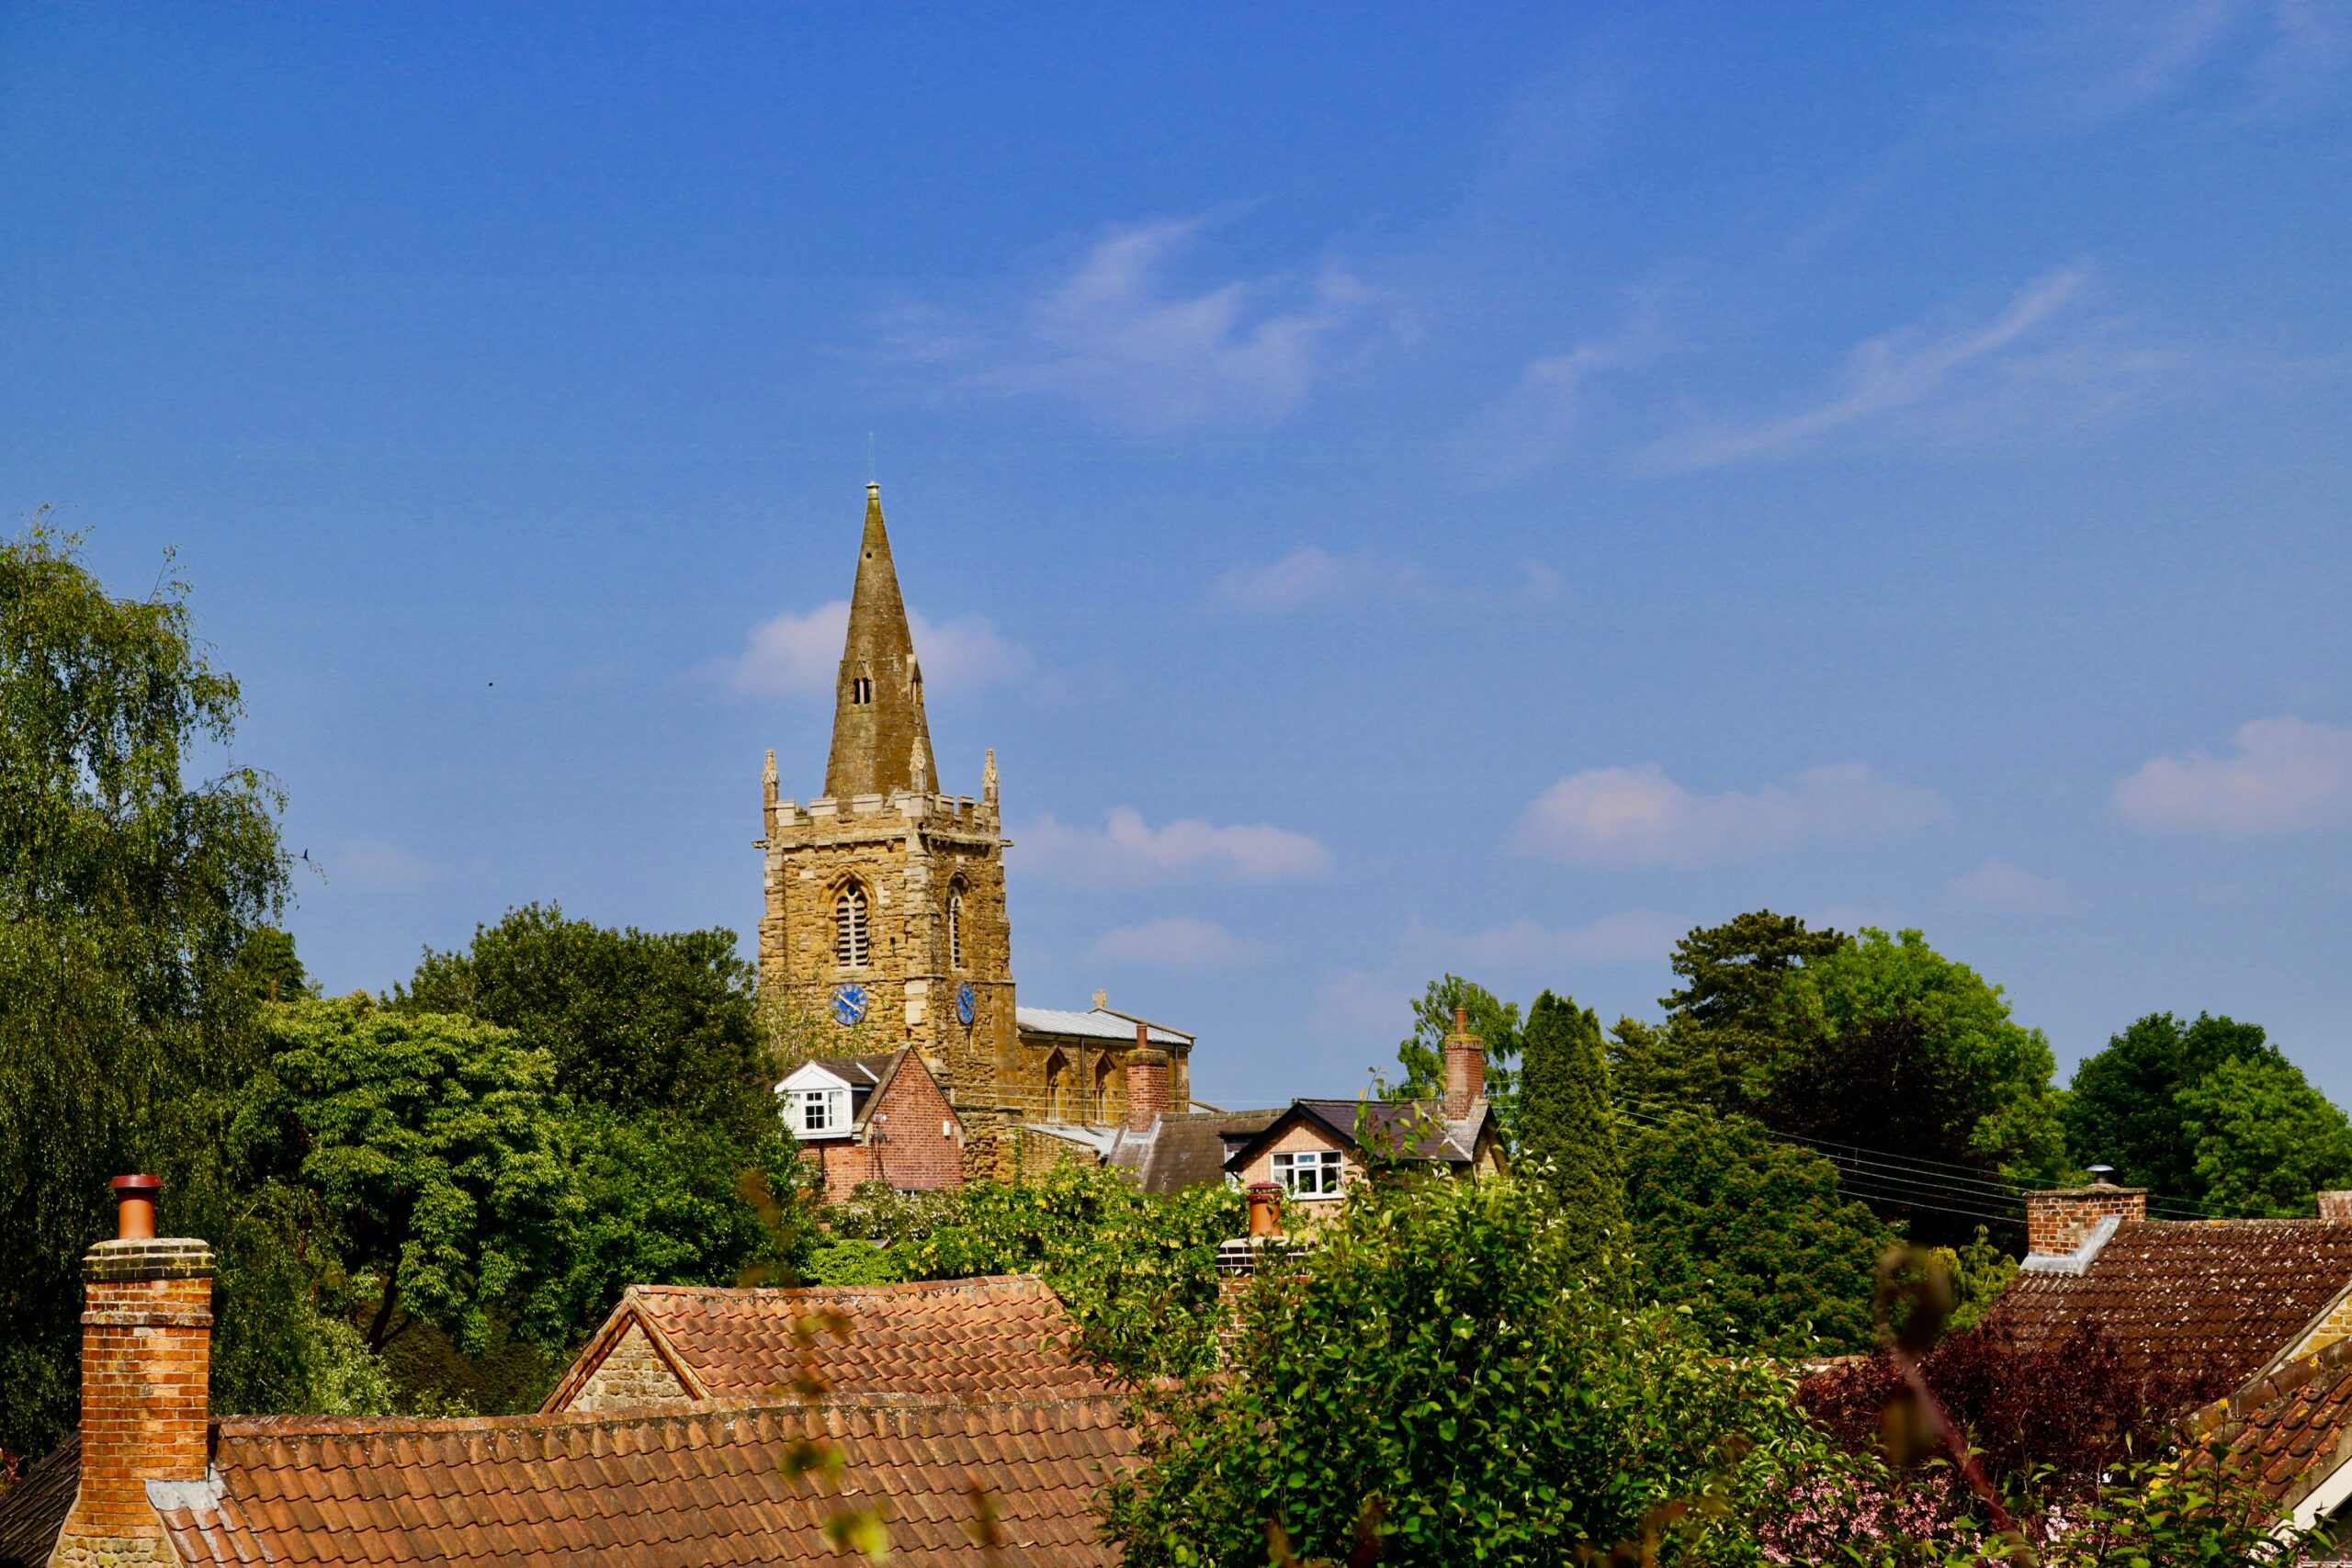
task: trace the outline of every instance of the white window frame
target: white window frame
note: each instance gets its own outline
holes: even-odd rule
[[[1290,1195],[1308,1201],[1340,1198],[1346,1176],[1345,1156],[1340,1149],[1281,1151],[1272,1155],[1272,1179]]]
[[[823,1140],[850,1137],[854,1131],[851,1085],[812,1062],[796,1071],[775,1088],[780,1114],[788,1131],[798,1141]],[[811,1111],[819,1112],[815,1124],[811,1125]]]

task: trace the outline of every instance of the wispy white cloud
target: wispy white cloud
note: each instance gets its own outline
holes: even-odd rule
[[[1114,929],[1103,933],[1091,947],[1091,957],[1099,962],[1143,967],[1193,970],[1232,968],[1256,961],[1263,953],[1213,921],[1191,918],[1169,918]]]
[[[1568,928],[1548,927],[1526,918],[1480,931],[1458,934],[1419,926],[1407,934],[1407,948],[1433,963],[1489,970],[1529,970],[1570,965],[1614,965],[1631,964],[1663,964],[1679,937],[1690,929],[1692,922],[1654,911],[1641,910],[1611,915]]]
[[[447,882],[455,874],[454,868],[440,861],[378,838],[359,838],[345,840],[326,856],[322,865],[329,884],[361,891],[390,893],[418,892]]]
[[[1334,553],[1312,545],[1300,547],[1267,564],[1229,569],[1216,582],[1216,598],[1230,607],[1257,613],[1276,613],[1329,605],[1351,606],[1386,597],[1426,597],[1431,590],[1426,571],[1417,562],[1388,558],[1370,552]]]
[[[763,695],[824,695],[834,691],[847,627],[849,602],[832,601],[803,614],[786,612],[751,629],[742,654],[720,663],[718,672],[736,692]],[[1031,674],[1032,661],[1025,651],[1006,639],[992,622],[983,617],[964,617],[934,624],[910,609],[910,627],[928,692],[968,692],[993,684],[1017,682]]]
[[[1517,583],[1505,592],[1496,593],[1493,584],[1440,583],[1419,561],[1367,551],[1335,553],[1316,546],[1302,546],[1270,562],[1231,568],[1217,580],[1212,597],[1224,607],[1253,615],[1274,615],[1324,609],[1353,609],[1381,602],[1479,608],[1557,602],[1566,589],[1560,574],[1545,563],[1529,558],[1517,563]]]
[[[1200,818],[1184,818],[1153,829],[1136,810],[1122,807],[1108,811],[1102,829],[1067,826],[1047,815],[1015,835],[1024,867],[1069,881],[1102,885],[1130,885],[1196,878],[1266,883],[1303,879],[1321,874],[1330,864],[1329,852],[1315,838],[1268,825],[1216,825]]]
[[[1528,363],[1512,389],[1485,412],[1475,430],[1460,445],[1460,459],[1472,479],[1498,482],[1514,480],[1555,465],[1573,449],[1587,400],[1586,384],[1597,372],[1623,364],[1627,356],[1620,347],[1590,343]]]
[[[2024,288],[1991,321],[1950,330],[1920,322],[1862,342],[1849,354],[1842,391],[1815,407],[1747,423],[1700,423],[1653,444],[1643,463],[1654,470],[1675,471],[1792,458],[1863,434],[1942,445],[1978,439],[2029,424],[2076,426],[2114,413],[2172,365],[2170,355],[2120,345],[2096,330],[2053,343],[2046,330],[2085,288],[2087,269],[2076,265],[2048,274]]]
[[[2028,11],[2026,97],[2018,107],[2029,120],[2098,124],[2154,107],[2202,83],[2232,104],[2240,116],[2270,117],[2318,106],[2330,81],[2352,57],[2352,22],[2340,0],[2117,0],[2109,4],[2081,4]]]
[[[1340,265],[1187,287],[1174,278],[1177,262],[1200,238],[1206,225],[1197,218],[1116,228],[1091,247],[1073,270],[1046,286],[1005,325],[964,322],[933,309],[902,312],[889,337],[888,353],[939,371],[962,367],[965,384],[1005,393],[1057,395],[1121,422],[1147,429],[1168,430],[1213,423],[1278,421],[1298,405],[1321,373],[1334,337],[1363,320],[1375,296]]]
[[[2058,881],[2034,874],[2008,862],[1995,860],[1957,879],[1948,890],[1948,897],[1955,904],[1982,910],[2025,915],[2050,915],[2066,912],[2072,906],[2065,886]]]
[[[2203,750],[2152,759],[2115,786],[2114,807],[2126,821],[2148,830],[2253,837],[2327,828],[2352,821],[2352,728],[2286,717],[2254,720],[2238,728],[2233,754],[2218,758]]]
[[[1944,820],[1950,808],[1930,792],[1894,784],[1860,764],[1817,767],[1752,793],[1693,794],[1654,765],[1585,769],[1551,785],[1525,809],[1515,840],[1521,849],[1550,860],[1600,866],[1695,865],[1763,855],[1808,840],[1885,837]]]

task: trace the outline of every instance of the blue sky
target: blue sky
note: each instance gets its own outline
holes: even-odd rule
[[[1227,1103],[1352,1090],[1405,1030],[1407,996],[1449,967],[1522,999],[1546,984],[1615,1014],[1654,1014],[1675,933],[1760,905],[1845,924],[1913,925],[2001,985],[2068,1064],[2146,1010],[2218,1010],[2260,1021],[2337,1097],[2352,1096],[2352,9],[2154,3],[2054,7],[0,7],[0,491],[16,518],[52,502],[118,589],[142,592],[174,544],[204,632],[250,702],[237,752],[286,786],[301,952],[331,988],[382,987],[520,900],[645,928],[754,925],[761,753],[775,747],[787,795],[817,793],[872,433],[948,788],[976,792],[984,747],[1001,757],[1023,999],[1119,1004],[1198,1032],[1197,1092]]]

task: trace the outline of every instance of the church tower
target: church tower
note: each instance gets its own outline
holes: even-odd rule
[[[947,1092],[966,1127],[967,1171],[988,1170],[1004,1110],[1000,1090],[1014,1060],[1016,1028],[995,759],[989,752],[979,798],[940,794],[925,711],[922,682],[876,485],[869,485],[823,795],[804,804],[780,797],[775,759],[769,753],[763,780],[766,872],[759,962],[762,990],[832,1021],[844,1052],[916,1047]]]

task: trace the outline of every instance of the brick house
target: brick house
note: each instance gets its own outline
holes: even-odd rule
[[[1506,1168],[1500,1139],[1484,1088],[1484,1043],[1468,1030],[1465,1013],[1456,1010],[1454,1031],[1444,1043],[1445,1091],[1439,1100],[1392,1101],[1306,1099],[1295,1100],[1255,1133],[1235,1141],[1222,1164],[1227,1179],[1248,1189],[1268,1184],[1282,1189],[1287,1201],[1311,1204],[1336,1199],[1383,1161],[1442,1169],[1463,1178],[1498,1174]]]
[[[893,1559],[920,1568],[985,1562],[1056,1568],[1114,1564],[1093,1506],[1102,1483],[1133,1469],[1137,1446],[1120,1398],[1089,1393],[1024,1337],[1049,1317],[1031,1282],[912,1295],[883,1310],[899,1327],[855,1331],[864,1299],[831,1302],[854,1325],[839,1351],[823,1332],[809,1340],[820,1392],[735,1393],[735,1315],[709,1304],[672,1311],[625,1303],[588,1386],[631,1328],[659,1318],[706,1391],[701,1398],[496,1417],[215,1416],[207,1409],[215,1262],[204,1241],[153,1237],[153,1178],[123,1191],[121,1235],[87,1254],[80,1441],[68,1495],[55,1455],[0,1503],[0,1543],[57,1568],[269,1563],[429,1562],[475,1568],[603,1562],[664,1567],[712,1563],[839,1563],[823,1525],[845,1505],[885,1507]],[[829,1483],[802,1463],[811,1440],[828,1444],[842,1464]],[[791,1315],[764,1303],[748,1316],[766,1346]],[[992,1356],[1027,1357],[1026,1372],[998,1384],[982,1364]]]
[[[2182,1413],[2188,1434],[2226,1443],[2286,1521],[2332,1526],[2352,1539],[2352,1192],[2320,1192],[2314,1219],[2178,1221],[2149,1220],[2146,1190],[2102,1184],[2028,1194],[2029,1257],[1987,1317],[2030,1348],[2058,1345],[2087,1321],[2103,1326],[2132,1369],[2228,1392],[2201,1408]]]
[[[1036,1276],[1022,1275],[869,1286],[769,1289],[632,1286],[580,1353],[541,1407],[548,1414],[791,1395],[794,1380],[807,1371],[823,1377],[828,1396],[913,1395],[971,1401],[1091,1398],[1112,1393],[1112,1386],[1072,1353],[1077,1331],[1059,1298]],[[831,1318],[842,1325],[809,1340],[807,1326]]]
[[[781,1111],[806,1160],[822,1172],[826,1199],[838,1201],[863,1181],[880,1180],[900,1191],[938,1190],[960,1185],[963,1179],[963,1125],[919,1054],[907,1047],[881,1054],[810,1059],[796,1068],[775,1088]]]

